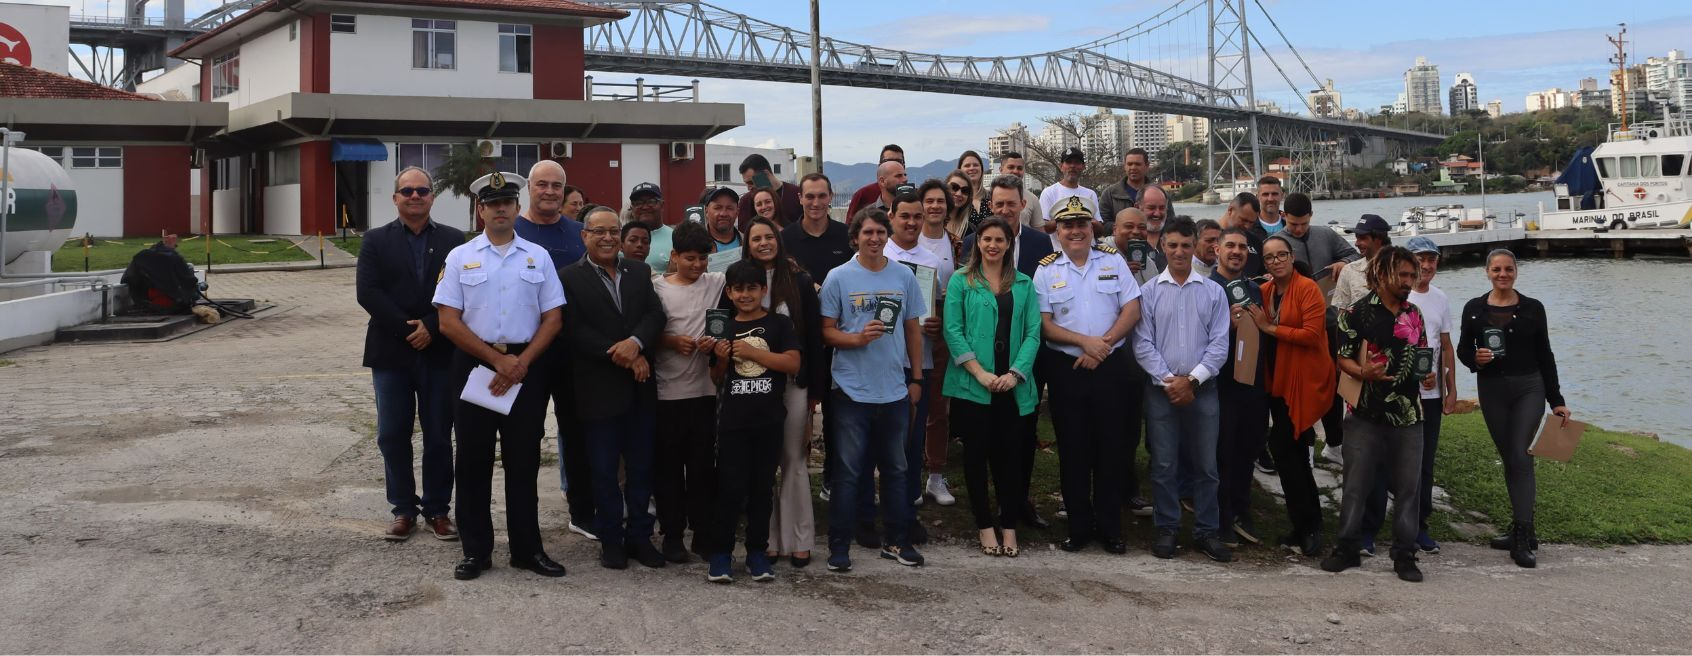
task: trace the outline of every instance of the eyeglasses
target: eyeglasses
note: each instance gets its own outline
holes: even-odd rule
[[[1265,263],[1274,263],[1283,261],[1291,258],[1292,254],[1289,252],[1280,252],[1282,253],[1266,254],[1263,255],[1263,259]]]
[[[968,186],[953,183],[948,185],[949,189],[955,193],[963,193],[969,190]]]
[[[421,187],[405,187],[395,190],[397,194],[403,197],[409,197],[413,195],[422,196],[428,196],[432,194],[432,188],[427,186]]]

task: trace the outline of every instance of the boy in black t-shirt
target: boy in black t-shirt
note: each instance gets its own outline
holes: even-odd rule
[[[788,377],[798,373],[801,361],[799,343],[789,318],[764,310],[762,302],[767,289],[766,272],[755,260],[747,259],[735,263],[726,272],[727,295],[734,306],[734,319],[728,323],[729,339],[716,342],[712,374],[721,384],[718,409],[717,496],[711,524],[713,530],[708,581],[730,584],[735,531],[743,504],[746,515],[746,567],[756,582],[775,579],[767,552],[774,476],[782,441],[785,412],[783,397]]]

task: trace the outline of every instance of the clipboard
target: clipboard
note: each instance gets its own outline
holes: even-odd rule
[[[1565,421],[1562,417],[1552,414],[1546,414],[1542,419],[1535,439],[1527,450],[1530,455],[1565,462],[1570,460],[1587,426],[1585,423],[1573,420]]]
[[[1243,385],[1252,386],[1256,383],[1257,364],[1261,338],[1261,333],[1249,313],[1242,312],[1232,322],[1235,329],[1234,368],[1233,377],[1236,382]]]

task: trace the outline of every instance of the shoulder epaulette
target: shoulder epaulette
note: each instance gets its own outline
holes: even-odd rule
[[[1049,265],[1055,262],[1059,258],[1060,254],[1055,252],[1047,255],[1041,259],[1038,263],[1041,266]]]
[[[1111,245],[1097,244],[1099,245],[1095,245],[1095,249],[1108,254],[1120,254],[1117,248]]]

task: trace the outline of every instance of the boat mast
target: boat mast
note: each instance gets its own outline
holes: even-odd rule
[[[1619,112],[1621,120],[1621,130],[1624,134],[1628,129],[1628,120],[1627,107],[1628,103],[1626,62],[1627,56],[1625,49],[1626,42],[1625,37],[1627,29],[1625,22],[1618,24],[1621,32],[1615,36],[1606,35],[1607,40],[1615,46],[1618,54],[1609,61],[1618,65],[1617,82],[1620,93]]]
[[[1486,198],[1485,181],[1486,171],[1484,163],[1484,136],[1480,135],[1480,130],[1477,130],[1477,154],[1480,165],[1479,178],[1480,176],[1480,196],[1482,213],[1481,217],[1483,221],[1487,218],[1486,207]]]

